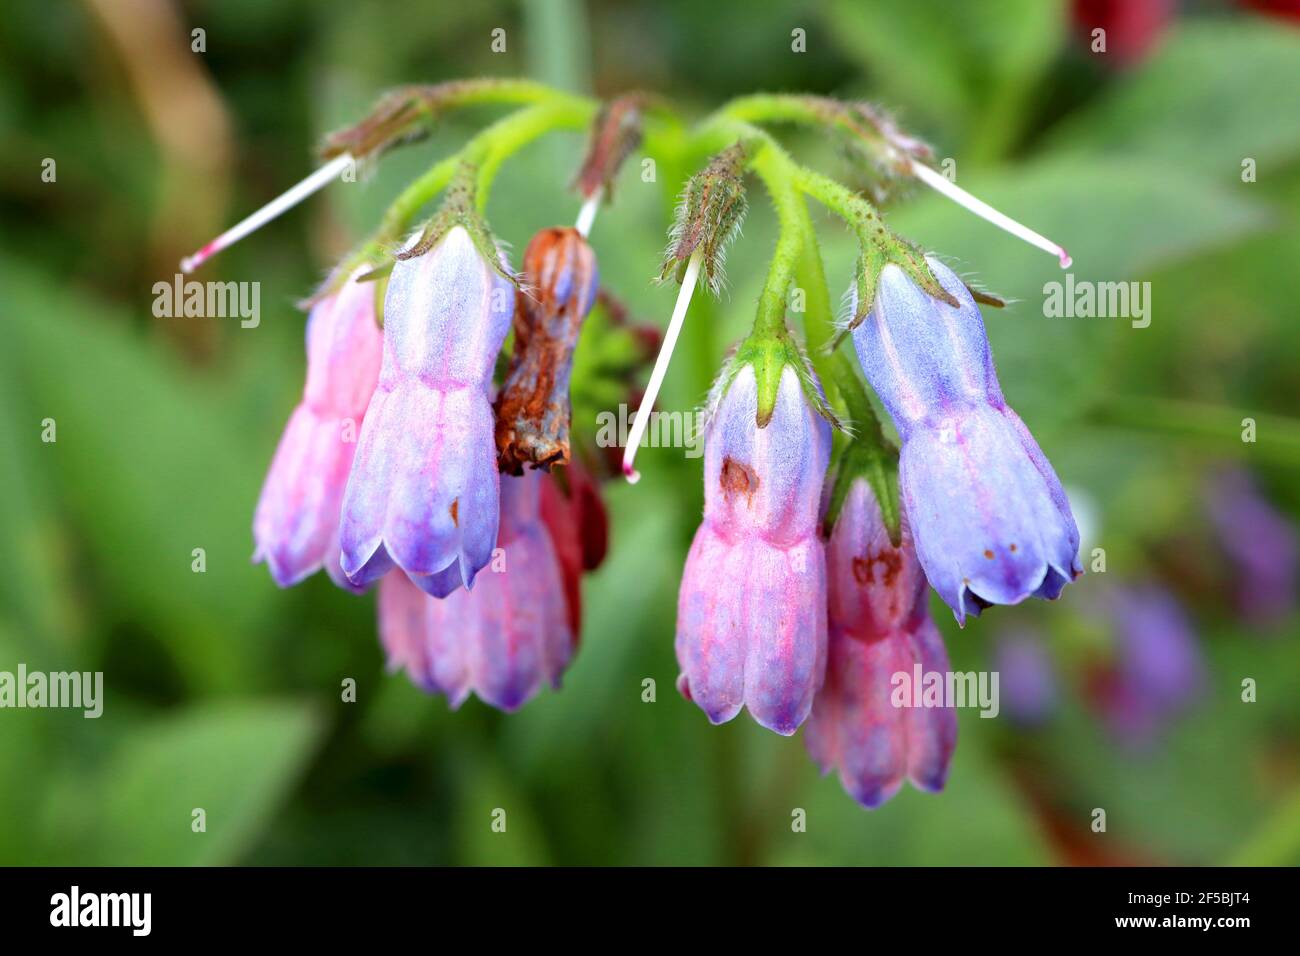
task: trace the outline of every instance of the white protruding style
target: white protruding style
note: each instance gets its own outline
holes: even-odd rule
[[[1057,256],[1062,269],[1068,268],[1073,261],[1064,248],[995,209],[958,186],[940,173],[922,163],[911,160],[911,172],[920,181],[1000,228],[1037,247]]]
[[[181,272],[188,274],[214,255],[232,245],[314,193],[343,173],[353,162],[352,155],[345,153],[333,159],[291,188],[189,256],[182,259],[180,265]]]
[[[575,224],[575,228],[584,239],[588,237],[598,210],[602,191],[598,190],[584,201]]]
[[[692,296],[697,283],[702,261],[702,249],[696,248],[688,261],[673,313],[643,398],[633,423],[623,457],[622,470],[629,483],[636,483],[640,477],[634,467],[634,460],[639,444],[648,424],[648,420],[664,378]]]

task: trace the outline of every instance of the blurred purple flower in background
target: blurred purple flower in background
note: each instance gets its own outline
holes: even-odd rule
[[[1208,510],[1219,544],[1233,565],[1237,609],[1251,621],[1258,624],[1272,623],[1291,614],[1295,610],[1298,554],[1296,527],[1262,495],[1248,472],[1235,468],[1217,473],[1211,480],[1207,496]]]
[[[993,648],[993,668],[1000,674],[999,683],[1002,710],[1013,723],[1027,728],[1040,726],[1052,716],[1058,704],[1059,688],[1052,658],[1043,640],[1038,634],[1025,631],[1014,631],[999,635],[995,640]]]
[[[1138,746],[1147,745],[1173,718],[1186,711],[1205,687],[1207,678],[1201,648],[1184,609],[1173,595],[1156,584],[1117,588],[1108,597],[1108,609],[1114,626],[1115,654],[1113,665],[1098,677],[1093,695],[1109,728],[1124,742]]]

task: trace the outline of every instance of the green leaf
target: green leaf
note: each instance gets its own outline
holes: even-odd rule
[[[469,865],[518,866],[546,865],[550,861],[542,836],[542,827],[525,793],[514,786],[489,752],[470,757],[460,775],[461,785],[456,831],[459,835],[460,859]]]
[[[266,828],[314,750],[321,728],[317,713],[305,704],[285,702],[229,702],[194,707],[124,733],[113,756],[82,797],[99,805],[99,826],[95,828],[92,857],[103,865],[221,865],[236,863]],[[201,808],[206,815],[206,832],[193,832],[194,809]]]
[[[55,444],[42,441],[42,417],[18,388],[18,370],[10,349],[0,354],[0,448],[0,486],[6,490],[0,497],[0,532],[20,559],[12,562],[0,581],[0,622],[9,621],[23,660],[43,660],[56,650],[66,651],[82,633],[80,603],[70,587],[67,530],[57,516],[48,488],[50,462],[57,459]]]
[[[994,0],[977,4],[952,3],[945,0],[911,0],[905,4],[883,0],[838,0],[825,8],[831,37],[845,53],[858,58],[888,103],[904,106],[908,113],[940,129],[955,131],[955,139],[967,140],[963,156],[980,158],[998,155],[1014,140],[1038,77],[1054,58],[1063,37],[1063,3],[1040,0]]]
[[[38,421],[47,417],[56,420],[58,441],[42,448],[45,463],[89,550],[89,585],[102,584],[110,601],[128,606],[171,653],[193,687],[248,689],[270,672],[272,661],[262,631],[275,591],[263,570],[251,565],[251,517],[266,464],[238,420],[241,381],[218,385],[185,370],[155,342],[131,331],[131,318],[0,259],[0,287],[5,288],[4,318],[23,399]],[[195,548],[204,549],[206,572],[192,571]],[[279,421],[287,406],[263,414]]]
[[[1241,180],[1242,162],[1247,157],[1257,160],[1259,177],[1269,177],[1281,164],[1300,153],[1300,47],[1300,34],[1263,19],[1214,20],[1183,19],[1139,72],[1127,82],[1117,84],[1091,108],[1081,111],[1062,124],[1049,141],[1058,148],[1097,154],[1136,156],[1166,163],[1168,171],[1204,173],[1221,185],[1248,188]]]

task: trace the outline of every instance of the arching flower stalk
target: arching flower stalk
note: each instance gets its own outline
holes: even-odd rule
[[[1073,261],[1064,247],[977,198],[929,165],[935,155],[933,149],[923,141],[903,131],[888,113],[869,103],[841,101],[826,97],[785,94],[757,94],[736,99],[720,112],[728,116],[750,122],[797,122],[831,130],[843,136],[852,147],[867,157],[877,172],[887,180],[914,179],[1012,235],[1056,256],[1062,269],[1069,268]]]

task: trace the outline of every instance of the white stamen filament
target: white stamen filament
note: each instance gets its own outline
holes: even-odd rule
[[[1062,269],[1068,268],[1073,261],[1064,248],[995,209],[972,195],[932,168],[913,160],[910,165],[913,175],[927,185],[993,224],[1026,242],[1057,256]]]
[[[629,483],[636,483],[640,477],[633,465],[637,450],[648,423],[649,416],[661,387],[686,315],[698,278],[702,261],[702,249],[696,248],[688,261],[672,316],[645,392],[633,423],[624,452],[622,470]]]
[[[180,267],[182,272],[188,274],[214,255],[232,245],[314,193],[336,178],[354,162],[350,154],[344,153],[330,161],[294,186],[205,245],[193,254],[181,260]]]
[[[598,210],[601,197],[601,189],[597,191],[587,198],[580,210],[576,223],[575,228],[584,239],[589,235]]]

